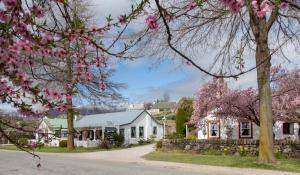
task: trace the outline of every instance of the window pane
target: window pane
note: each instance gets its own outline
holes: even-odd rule
[[[136,128],[135,127],[131,127],[131,137],[134,138],[136,137]]]
[[[290,124],[288,123],[283,123],[283,134],[290,134]]]
[[[218,134],[218,125],[216,123],[212,123],[211,126],[211,136],[217,136]]]
[[[143,139],[144,135],[144,127],[139,127],[139,137],[142,137]]]
[[[155,125],[153,128],[153,135],[157,135],[157,127]]]

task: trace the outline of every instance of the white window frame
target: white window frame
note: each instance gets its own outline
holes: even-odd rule
[[[239,123],[240,127],[239,125],[239,131],[240,133],[239,134],[240,138],[252,138],[252,122],[248,121],[240,121]],[[247,135],[243,135],[243,130],[244,130],[247,129],[249,130],[249,134]],[[243,123],[247,123],[248,124],[248,128],[244,128],[243,125]]]

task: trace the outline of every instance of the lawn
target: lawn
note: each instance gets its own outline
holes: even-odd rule
[[[70,151],[66,148],[56,147],[48,147],[46,146],[39,149],[38,147],[36,150],[36,152],[40,152],[55,153],[78,153],[89,152],[102,151],[107,149],[94,148],[90,148],[76,147],[74,150]],[[13,145],[0,145],[0,149],[11,150],[15,150],[20,151],[20,149]],[[113,148],[113,149],[117,149],[118,148]],[[113,150],[112,149],[108,149],[111,150]]]
[[[243,157],[236,156],[214,155],[204,155],[192,153],[188,153],[183,151],[156,151],[151,153],[144,156],[147,160],[166,161],[184,163],[199,164],[203,165],[224,166],[232,167],[247,168],[252,168],[267,169],[283,171],[297,172],[300,173],[300,159],[287,159],[283,158],[278,160],[278,163],[274,164],[260,164],[256,163],[256,157],[247,156]]]

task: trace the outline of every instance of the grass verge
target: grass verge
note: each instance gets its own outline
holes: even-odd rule
[[[38,148],[34,151],[39,152],[56,153],[78,153],[89,152],[102,151],[105,149],[95,148],[88,148],[78,147],[71,151],[70,152],[67,148],[57,147],[49,147],[45,146],[41,148]],[[14,145],[0,145],[0,149],[7,150],[9,150],[22,151]]]
[[[300,173],[300,159],[288,159],[284,158],[278,159],[278,163],[274,164],[260,164],[256,163],[256,157],[247,156],[243,157],[236,156],[216,155],[204,155],[192,153],[181,151],[167,151],[156,151],[148,154],[144,156],[147,160],[164,161],[183,163],[198,164],[204,165],[223,166],[233,167],[246,168],[254,168],[263,169],[276,170],[283,171],[296,172]]]

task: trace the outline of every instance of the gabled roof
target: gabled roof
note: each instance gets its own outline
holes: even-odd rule
[[[176,104],[176,102],[159,102],[155,104],[154,104],[152,108],[153,109],[168,109],[175,108]]]
[[[75,128],[92,127],[96,127],[112,125],[123,125],[131,123],[138,117],[143,113],[146,111],[142,110],[129,110],[131,111],[118,112],[108,113],[98,114],[83,116],[80,120],[76,121],[75,120],[74,126]]]
[[[46,123],[49,128],[54,129],[67,129],[67,119],[63,118],[48,118],[46,117],[42,120]]]

